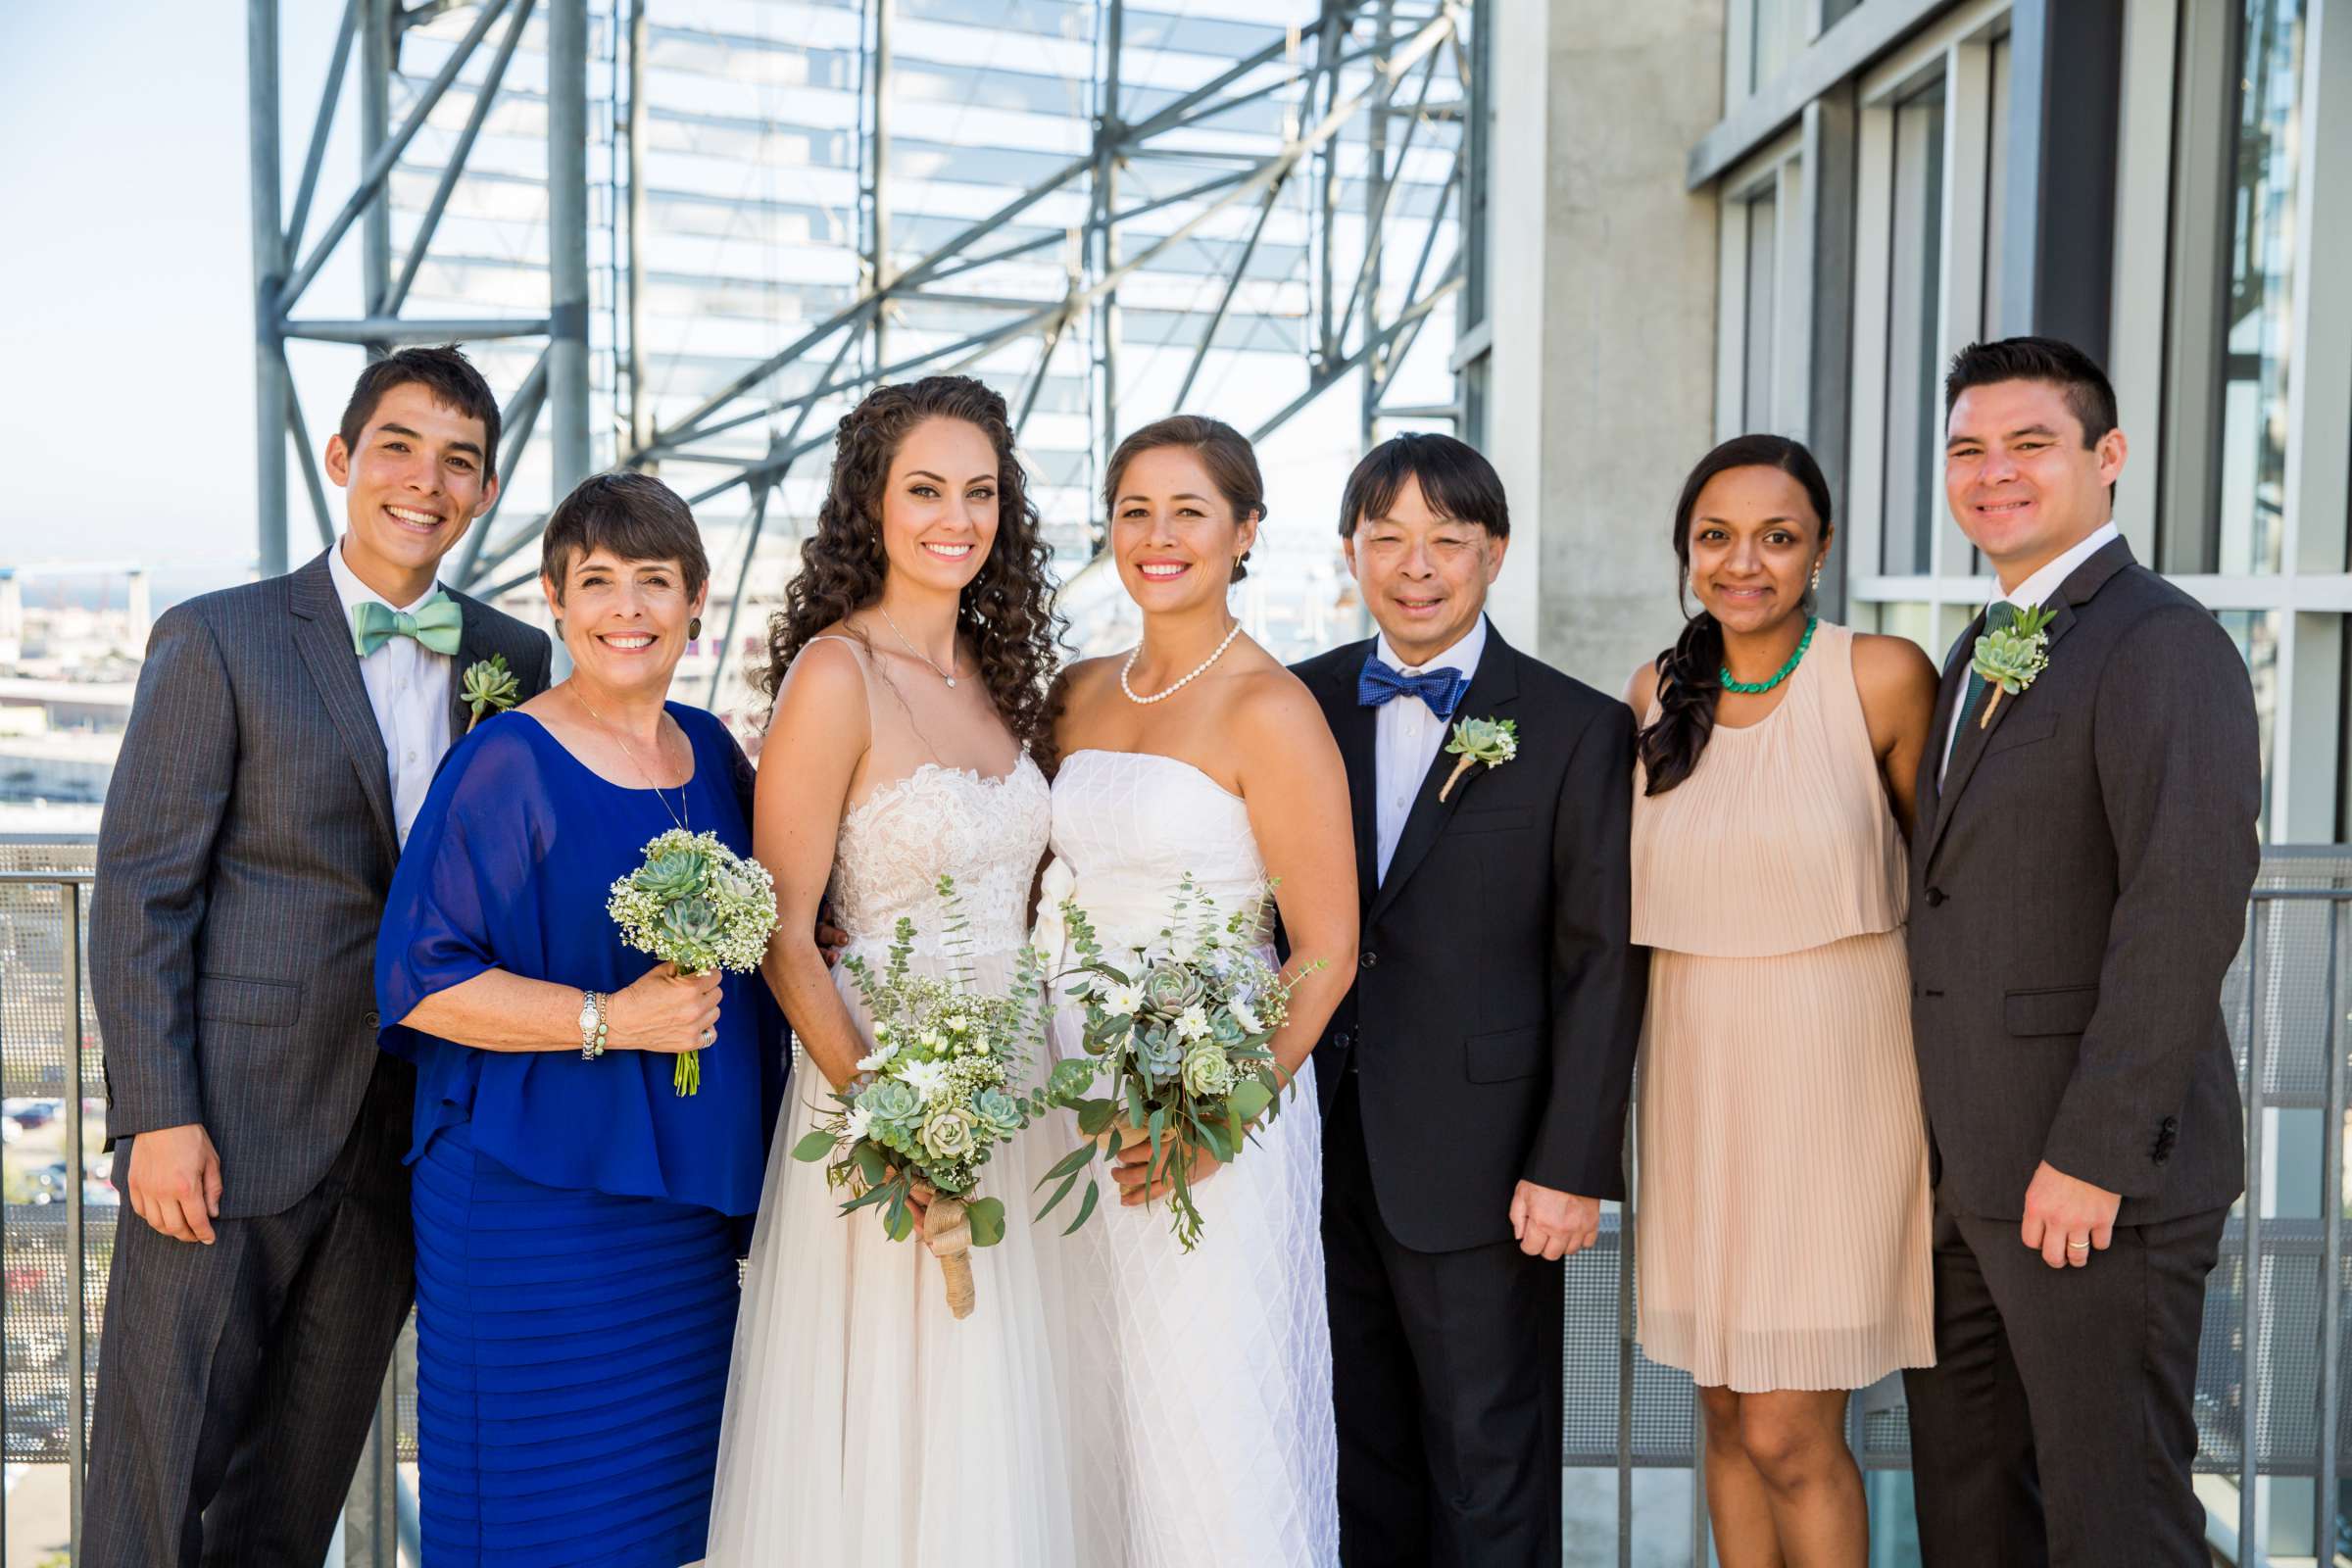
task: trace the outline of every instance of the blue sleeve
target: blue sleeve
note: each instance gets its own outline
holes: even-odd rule
[[[426,998],[503,965],[498,934],[515,930],[522,911],[535,898],[538,834],[533,823],[542,790],[528,744],[513,725],[494,718],[453,751],[417,815],[393,879],[376,950],[375,978],[382,1049],[416,1061],[426,1042],[401,1023]]]

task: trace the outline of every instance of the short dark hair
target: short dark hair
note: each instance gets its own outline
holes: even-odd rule
[[[1343,493],[1339,533],[1350,538],[1364,518],[1386,515],[1407,478],[1416,479],[1429,506],[1442,515],[1479,524],[1495,538],[1507,538],[1509,530],[1507,503],[1502,482],[1491,463],[1471,445],[1446,434],[1408,432],[1391,438],[1368,452],[1348,479]]]
[[[2120,423],[2116,392],[2102,368],[2091,357],[2071,343],[2049,337],[2024,336],[1968,345],[1953,358],[1944,384],[1946,423],[1959,396],[1970,388],[2011,380],[2040,381],[2056,386],[2082,427],[2084,448],[2093,447]]]
[[[400,385],[414,383],[425,386],[440,404],[484,423],[485,437],[482,466],[486,477],[496,479],[501,426],[501,409],[486,380],[457,345],[406,347],[368,365],[359,376],[342,416],[339,432],[347,449],[355,449],[383,396]]]
[[[650,475],[629,471],[612,471],[589,476],[559,504],[547,521],[542,542],[542,574],[553,583],[560,603],[571,558],[605,548],[624,562],[677,561],[690,598],[699,593],[710,575],[708,561],[691,509],[675,491]]]
[[[1231,425],[1212,417],[1180,414],[1147,424],[1127,436],[1115,450],[1106,468],[1102,499],[1106,514],[1115,514],[1117,494],[1126,466],[1145,451],[1181,446],[1198,455],[1221,497],[1233,508],[1238,521],[1254,516],[1262,525],[1266,513],[1263,478],[1250,442]],[[1238,582],[1247,577],[1247,551],[1232,568],[1231,581]]]

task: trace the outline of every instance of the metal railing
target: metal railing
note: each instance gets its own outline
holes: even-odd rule
[[[2320,1562],[2329,1562],[2343,1537],[2335,1480],[2346,1475],[2352,1444],[2342,1393],[2349,1276],[2344,1251],[2347,985],[2352,922],[2352,846],[2278,847],[2267,851],[2248,906],[2246,939],[2225,979],[2222,999],[2246,1102],[2247,1194],[2228,1220],[2220,1262],[2209,1277],[2195,1394],[2200,1472],[2234,1479],[2236,1517],[2213,1532],[2240,1567],[2266,1562],[2262,1482],[2280,1476],[2313,1480],[2313,1541]],[[1617,1470],[1617,1562],[1631,1564],[1636,1528],[1632,1476],[1640,1469],[1689,1470],[1691,1562],[1708,1563],[1699,1432],[1690,1378],[1647,1360],[1636,1341],[1633,1201],[1604,1216],[1600,1245],[1569,1260],[1563,1465]],[[1865,1471],[1906,1471],[1911,1455],[1899,1375],[1856,1394],[1848,1417],[1848,1441]],[[2292,1118],[2317,1118],[2316,1137],[2272,1137]]]
[[[2201,1471],[2233,1477],[2238,1489],[2234,1553],[2239,1564],[2261,1563],[2261,1481],[2277,1477],[2314,1478],[2314,1539],[2325,1562],[2338,1538],[2335,1486],[2352,1448],[2341,1393],[2349,1279],[2344,1251],[2347,940],[2352,940],[2352,847],[2271,850],[2249,906],[2246,943],[2225,981],[2224,1000],[2248,1110],[2248,1195],[2226,1231],[2223,1258],[2209,1279],[2196,1396]],[[71,1551],[78,1556],[87,1432],[116,1207],[86,1200],[82,1101],[103,1095],[102,1051],[89,1002],[85,958],[91,846],[0,842],[0,1095],[60,1102],[66,1169],[58,1192],[29,1192],[0,1214],[6,1280],[0,1310],[7,1350],[0,1401],[7,1463],[66,1465]],[[1688,1376],[1646,1360],[1636,1342],[1631,1203],[1605,1216],[1600,1244],[1568,1263],[1564,1466],[1616,1470],[1618,1562],[1631,1564],[1637,1524],[1633,1478],[1642,1469],[1690,1470],[1688,1528],[1695,1564],[1706,1563],[1707,1534],[1692,1390]],[[414,1383],[396,1373],[388,1381],[346,1525],[352,1555],[382,1566],[416,1554],[415,1506],[396,1465],[415,1456]],[[1874,1472],[1908,1468],[1908,1434],[1898,1378],[1856,1395],[1848,1435],[1861,1465]],[[2316,1114],[2318,1138],[2274,1139],[2273,1124]],[[2299,1194],[2280,1144],[2299,1152],[2307,1178]],[[9,1502],[0,1496],[0,1543],[7,1541]]]

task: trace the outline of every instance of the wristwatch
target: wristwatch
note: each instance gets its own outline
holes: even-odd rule
[[[582,991],[583,1002],[578,1016],[582,1059],[595,1060],[606,1051],[608,1033],[607,1010],[608,997],[600,992]]]

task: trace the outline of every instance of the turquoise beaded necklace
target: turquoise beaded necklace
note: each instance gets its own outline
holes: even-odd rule
[[[1762,682],[1741,682],[1734,679],[1727,663],[1718,670],[1722,691],[1746,695],[1759,695],[1771,692],[1787,681],[1797,667],[1807,651],[1819,622],[1819,616],[1811,616],[1799,642],[1788,660],[1773,676]]]

